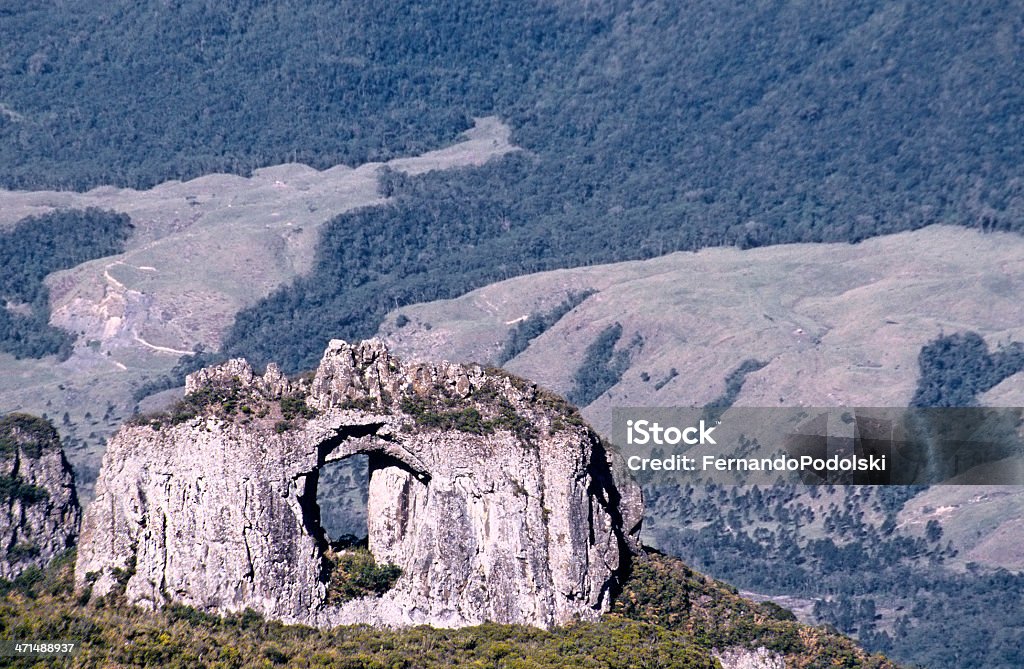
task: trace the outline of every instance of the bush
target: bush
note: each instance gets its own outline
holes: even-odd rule
[[[378,565],[369,550],[365,548],[351,548],[338,553],[328,552],[324,559],[328,565],[329,580],[328,591],[328,602],[336,604],[353,599],[369,596],[379,596],[391,589],[402,573],[401,569],[393,564]]]
[[[0,455],[13,453],[20,448],[27,458],[40,458],[45,448],[59,446],[59,436],[52,424],[46,419],[24,413],[9,413],[0,420]]]

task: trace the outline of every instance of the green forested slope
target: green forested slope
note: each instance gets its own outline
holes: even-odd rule
[[[0,183],[6,187],[82,189],[108,183],[145,188],[170,178],[188,178],[215,171],[246,172],[256,167],[296,160],[322,168],[340,163],[358,163],[435,147],[471,125],[466,112],[485,110],[493,105],[491,71],[474,84],[476,66],[486,61],[497,72],[522,65],[506,59],[519,53],[509,45],[515,39],[537,44],[559,27],[550,10],[499,14],[467,3],[252,1],[213,3],[197,0],[133,2],[125,0],[98,3],[80,0],[59,4],[33,0],[0,6],[0,102],[7,113],[0,113]],[[502,32],[492,24],[499,19],[507,24]],[[459,24],[463,28],[450,36],[446,32]]]
[[[320,167],[378,159],[445,143],[466,127],[472,115],[495,113],[510,123],[524,154],[482,168],[390,185],[399,198],[393,209],[343,217],[328,231],[313,279],[282,291],[240,318],[227,350],[302,367],[322,348],[324,334],[354,338],[372,333],[385,306],[452,296],[494,280],[541,269],[622,260],[718,244],[759,245],[796,241],[853,240],[941,221],[992,229],[1016,229],[1024,219],[1018,167],[1024,160],[1024,146],[1017,139],[1024,102],[1017,65],[1024,54],[1023,19],[1014,2],[928,6],[909,2],[801,3],[587,3],[497,2],[235,3],[229,8],[198,1],[86,3],[79,0],[55,8],[41,1],[3,8],[0,24],[0,183],[9,187],[147,185],[163,179],[298,160]],[[315,324],[325,309],[334,315],[324,329]],[[372,224],[387,234],[352,232]],[[288,333],[313,331],[300,342]]]
[[[707,3],[377,2],[241,2],[226,6],[197,1],[92,3],[76,0],[55,8],[44,2],[19,3],[0,10],[3,165],[0,182],[10,186],[141,184],[218,170],[241,170],[294,158],[320,166],[373,159],[437,144],[467,127],[469,115],[495,112],[512,121],[518,143],[538,153],[547,177],[560,175],[562,202],[634,209],[741,226],[754,242],[768,240],[779,226],[839,229],[838,237],[872,235],[875,226],[920,224],[941,217],[971,215],[996,224],[1021,207],[1019,187],[1012,180],[1023,150],[1015,136],[1023,108],[1016,65],[1022,53],[1021,14],[1013,2],[933,6],[876,0],[851,3]]]
[[[952,407],[977,406],[979,395],[991,389],[1009,377],[1024,370],[1024,343],[1014,342],[990,352],[985,340],[977,333],[969,332],[940,336],[923,347],[919,356],[920,378],[910,406],[929,407]]]

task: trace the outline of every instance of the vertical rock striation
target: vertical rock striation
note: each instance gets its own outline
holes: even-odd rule
[[[12,580],[30,566],[43,568],[55,557],[73,546],[78,533],[81,513],[77,499],[72,471],[63,451],[56,431],[47,420],[23,414],[10,414],[0,419],[0,578]]]
[[[273,367],[258,377],[244,361],[235,360],[190,376],[185,404],[166,416],[123,428],[109,445],[97,484],[95,501],[86,512],[76,572],[80,584],[93,579],[97,593],[109,591],[121,577],[130,601],[153,607],[173,600],[221,613],[251,608],[283,621],[322,625],[347,624],[462,626],[487,621],[547,626],[596,617],[606,610],[636,551],[642,509],[638,487],[618,472],[613,455],[567,404],[522,380],[477,366],[404,363],[391,356],[378,340],[354,344],[332,341],[312,379],[289,381]],[[321,466],[357,454],[369,455],[368,542],[376,562],[398,565],[402,575],[385,594],[328,605],[331,574],[315,491]]]

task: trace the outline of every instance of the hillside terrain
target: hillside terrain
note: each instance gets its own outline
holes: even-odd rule
[[[413,174],[479,164],[515,149],[508,142],[508,128],[494,118],[481,119],[454,145],[413,157],[397,158],[386,165],[368,164],[352,169],[341,165],[321,172],[297,163],[258,170],[253,176],[211,175],[185,182],[168,182],[146,190],[99,188],[83,193],[52,191],[0,191],[0,225],[31,224],[72,210],[110,211],[129,218],[132,226],[122,253],[107,255],[49,275],[42,293],[43,322],[73,334],[64,360],[21,358],[0,352],[0,409],[50,415],[61,429],[83,493],[88,499],[104,441],[133,410],[145,384],[161,380],[182,358],[196,350],[216,351],[237,312],[311,268],[320,225],[349,209],[385,204],[378,182],[381,168]],[[23,243],[11,243],[13,259]]]
[[[572,294],[593,293],[528,342],[528,346],[502,365],[571,398],[578,369],[586,362],[588,348],[609,326],[622,325],[611,350],[628,352],[628,366],[583,412],[601,431],[609,431],[611,406],[704,406],[727,392],[727,378],[748,359],[762,364],[746,373],[733,402],[748,406],[909,406],[919,379],[918,357],[923,347],[943,333],[976,331],[993,350],[1024,338],[1017,300],[1024,285],[1024,239],[1014,234],[986,234],[938,225],[913,232],[876,238],[856,244],[785,245],[748,250],[714,249],[669,255],[651,260],[540,273],[496,283],[454,299],[403,307],[388,314],[379,331],[395,350],[409,356],[495,362],[520,321],[554,308]],[[981,397],[991,402],[1010,394],[1021,379],[1013,376]]]
[[[557,306],[569,294],[593,293],[528,342],[528,347],[502,365],[555,391],[572,396],[579,369],[586,364],[588,347],[610,326],[619,322],[623,330],[611,348],[628,353],[628,366],[582,412],[602,432],[609,434],[613,406],[704,406],[728,393],[727,378],[748,359],[763,363],[745,375],[732,401],[738,406],[907,406],[913,397],[920,373],[917,358],[923,346],[943,332],[975,331],[994,348],[1024,339],[1015,298],[1024,285],[1024,240],[1014,235],[988,235],[939,226],[918,231],[869,240],[857,245],[794,245],[752,250],[714,249],[645,261],[543,273],[498,283],[451,300],[399,308],[386,318],[379,332],[396,351],[407,356],[495,362],[519,322]],[[942,522],[948,537],[958,537],[959,566],[969,561],[1020,569],[1020,560],[1010,546],[1023,499],[1015,488],[991,495],[979,487],[944,512]],[[1015,374],[978,398],[990,406],[1015,406],[1010,399],[1020,393],[1024,375]],[[940,501],[948,488],[940,488],[921,499],[936,498],[905,510],[907,527],[923,526],[921,507],[949,507]],[[979,525],[977,506],[989,520]],[[1005,560],[989,562],[988,554],[1004,556]]]
[[[991,353],[1012,352],[1024,336],[1015,302],[1024,278],[1024,241],[1015,235],[985,234],[946,227],[931,227],[855,244],[778,246],[753,250],[713,249],[637,262],[541,273],[497,283],[455,299],[395,309],[379,330],[394,349],[408,356],[497,362],[510,350],[520,351],[503,366],[569,396],[592,397],[582,414],[609,435],[613,406],[704,406],[722,402],[743,406],[909,406],[921,380],[920,354],[942,335],[974,332]],[[749,591],[771,595],[807,620],[830,621],[871,647],[935,667],[969,666],[955,656],[977,658],[971,666],[1013,666],[1013,646],[1024,631],[1024,619],[990,613],[1007,610],[1022,580],[1018,537],[1024,498],[1017,486],[938,486],[927,490],[899,488],[728,489],[679,483],[678,487],[647,488],[647,541]],[[977,401],[994,405],[1017,396],[1023,375],[1016,373],[976,397]],[[975,636],[954,631],[969,620],[971,629],[988,628],[998,644],[970,642]]]
[[[1015,67],[1024,44],[1014,3],[930,8],[871,0],[835,7],[784,4],[617,3],[365,3],[358,5],[247,2],[228,11],[192,0],[170,7],[157,3],[72,4],[52,12],[34,3],[5,10],[0,131],[5,137],[0,183],[17,188],[89,188],[105,184],[147,189],[168,179],[228,171],[247,177],[257,168],[299,160],[320,169],[412,154],[453,141],[477,116],[495,115],[506,121],[523,153],[474,170],[393,181],[396,207],[341,217],[325,232],[312,275],[243,310],[224,339],[224,350],[260,363],[278,359],[289,372],[310,366],[331,336],[358,339],[371,335],[384,311],[396,305],[451,297],[501,279],[534,271],[659,256],[672,251],[727,245],[747,247],[796,242],[853,241],[941,222],[989,230],[1018,230],[1023,203],[1017,177],[1021,91]],[[181,77],[165,77],[169,63]]]

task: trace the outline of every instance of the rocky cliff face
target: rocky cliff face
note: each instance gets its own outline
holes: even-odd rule
[[[13,579],[30,566],[44,567],[56,556],[72,547],[77,536],[81,514],[76,495],[72,470],[64,455],[57,433],[47,420],[23,414],[11,414],[0,419],[0,578]]]
[[[475,366],[404,363],[392,357],[378,340],[356,345],[332,341],[312,379],[287,380],[272,366],[260,377],[242,360],[191,375],[185,402],[168,415],[123,428],[107,448],[94,499],[85,516],[76,572],[80,586],[91,580],[100,595],[122,582],[129,601],[155,607],[171,600],[222,613],[252,608],[278,620],[323,625],[350,623],[457,626],[489,621],[546,626],[600,616],[629,568],[642,514],[639,489],[627,477],[617,476],[613,456],[570,406],[522,380]],[[376,562],[397,565],[401,575],[387,593],[328,604],[332,577],[316,496],[320,467],[355,454],[369,454],[368,544]]]
[[[786,669],[785,659],[777,653],[772,653],[762,646],[756,649],[734,648],[715,652],[714,655],[724,669]]]

